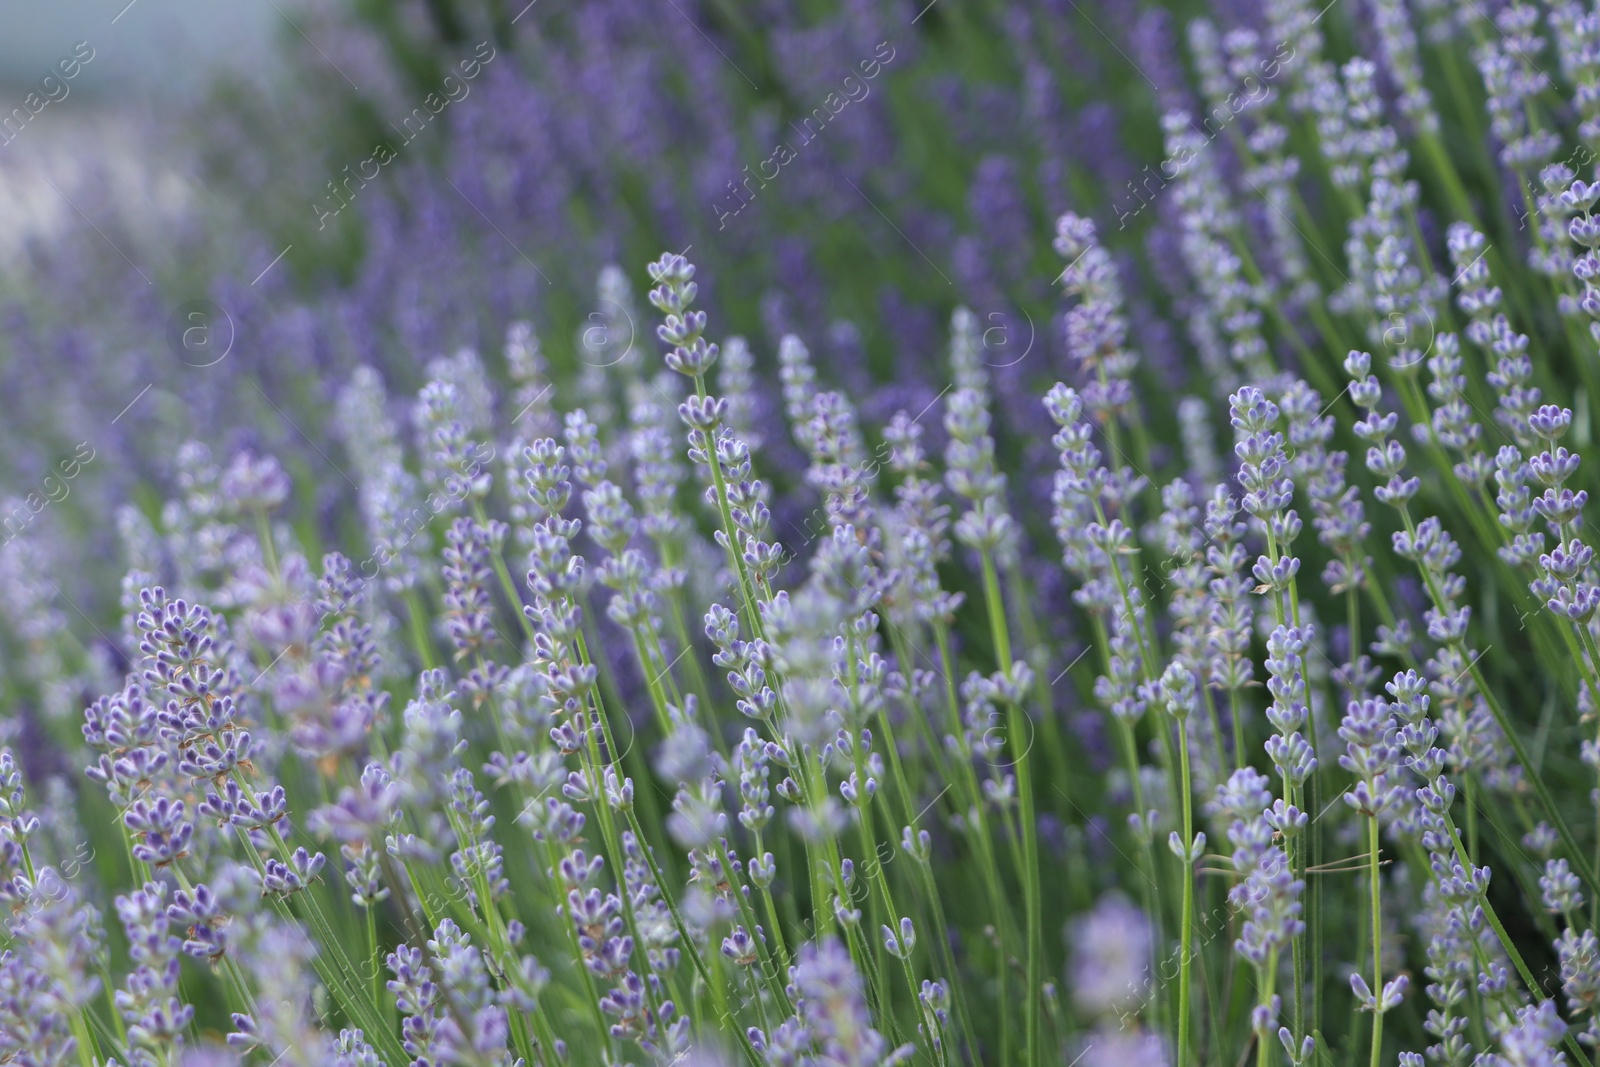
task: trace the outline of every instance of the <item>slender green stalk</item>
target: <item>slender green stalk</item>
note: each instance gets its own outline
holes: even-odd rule
[[[1270,1010],[1274,998],[1279,956],[1275,947],[1269,953],[1266,966],[1258,969],[1259,1005]],[[1257,1067],[1269,1067],[1274,1057],[1273,1050],[1275,1043],[1269,1040],[1266,1032],[1256,1032],[1257,1050]]]
[[[1041,1063],[1042,1050],[1039,1045],[1042,998],[1040,967],[1042,948],[1042,923],[1033,788],[1029,753],[1024,746],[1014,757],[1022,830],[1020,837],[1023,865],[1022,887],[1024,898],[1026,937],[1025,955],[1027,998],[1024,1005],[1025,1035],[1025,1062]],[[1001,670],[1009,677],[1012,663],[1009,631],[997,572],[991,551],[985,549],[980,553],[986,601],[993,640]],[[1027,712],[1014,701],[1008,701],[1008,746],[1016,751],[1030,734],[1022,728]]]
[[[1382,1033],[1385,1010],[1383,1000],[1382,949],[1382,930],[1379,823],[1377,815],[1368,815],[1370,901],[1373,967],[1372,994],[1375,998],[1370,1060],[1370,1067],[1379,1067],[1382,1044]]]
[[[366,917],[366,929],[372,967],[371,990],[374,1006],[380,1015],[388,1015],[388,1009],[383,992],[382,964],[383,958],[382,946],[378,938],[375,908],[370,902],[363,910]]]
[[[532,622],[524,611],[521,596],[500,551],[491,551],[490,556],[492,567],[501,585],[502,590],[512,611],[516,617],[526,639],[530,644],[534,641],[535,633]],[[487,528],[489,521],[481,501],[474,500],[472,506],[473,515],[479,526]]]
[[[959,772],[955,781],[963,793],[962,798],[977,827],[976,832],[968,835],[978,855],[978,867],[988,900],[994,928],[999,945],[999,967],[997,973],[997,988],[1002,1047],[1008,1047],[1010,1039],[1009,1015],[1010,999],[1007,994],[1005,959],[1014,936],[1012,930],[1013,920],[1000,882],[997,861],[994,854],[994,839],[989,831],[988,817],[968,752],[963,758],[954,761]],[[937,619],[932,626],[941,664],[951,736],[959,738],[964,735],[953,677],[954,665],[948,625]]]
[[[431,637],[428,632],[426,623],[427,615],[416,589],[413,585],[405,589],[403,596],[408,611],[414,648],[425,670],[432,670],[439,664]]]
[[[1191,996],[1191,940],[1194,917],[1195,876],[1191,859],[1186,854],[1181,861],[1183,876],[1182,918],[1180,932],[1180,960],[1178,1030],[1177,1034],[1178,1064],[1189,1064]],[[1194,840],[1189,750],[1185,719],[1179,715],[1177,722],[1182,801],[1183,847],[1187,850]]]

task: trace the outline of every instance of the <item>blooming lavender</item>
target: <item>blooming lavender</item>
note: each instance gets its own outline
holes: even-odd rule
[[[0,1063],[152,1065],[967,1064],[1547,1064],[1588,1062],[1600,1037],[1600,579],[1588,531],[1600,314],[1597,21],[1588,5],[1385,0],[1147,3],[765,6],[758,20],[716,3],[642,14],[630,0],[595,0],[565,11],[456,5],[319,14],[292,45],[296,107],[210,121],[207,179],[252,207],[216,218],[199,205],[158,227],[88,179],[58,188],[79,211],[31,246],[5,315],[0,480]],[[284,222],[269,159],[321,170],[369,125],[385,149],[339,173],[339,213]],[[171,315],[175,263],[239,335],[215,364],[167,366],[160,339],[193,356],[194,319]]]

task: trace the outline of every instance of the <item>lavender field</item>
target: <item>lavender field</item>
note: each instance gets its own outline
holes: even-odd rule
[[[1600,1064],[1600,570],[1591,541],[1600,373],[1600,3],[1587,0],[290,0],[179,17],[165,0],[73,4],[23,14],[0,56],[0,1063],[31,1067],[667,1067],[1342,1067]]]

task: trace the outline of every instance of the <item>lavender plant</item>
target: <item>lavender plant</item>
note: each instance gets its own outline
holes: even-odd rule
[[[1600,1061],[1600,579],[1587,529],[1600,337],[1600,176],[1593,175],[1600,12],[1585,4],[1427,2],[923,5],[859,2],[825,14],[686,3],[671,14],[606,0],[560,16],[430,4],[428,20],[377,14],[405,70],[335,23],[336,52],[392,103],[474,32],[502,51],[436,135],[336,222],[371,245],[344,285],[210,283],[264,346],[201,374],[135,374],[105,356],[125,327],[39,299],[3,327],[13,355],[52,344],[68,369],[108,366],[65,391],[13,358],[0,371],[26,402],[0,447],[19,466],[45,446],[23,441],[40,412],[99,412],[102,386],[120,393],[76,503],[36,509],[20,476],[1,545],[0,1063],[197,1067],[210,1064],[479,1065],[1310,1064],[1573,1065]],[[742,161],[781,133],[778,117],[801,131],[776,177]]]

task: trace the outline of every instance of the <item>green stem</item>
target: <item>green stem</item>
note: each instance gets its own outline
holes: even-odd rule
[[[1177,1044],[1178,1051],[1177,1064],[1189,1063],[1191,997],[1190,980],[1191,958],[1190,944],[1193,924],[1195,877],[1191,859],[1186,855],[1182,860],[1183,876],[1183,891],[1180,948],[1179,1005]],[[1189,753],[1185,720],[1180,716],[1177,721],[1182,801],[1183,847],[1188,850],[1194,840]]]
[[[503,592],[517,619],[530,646],[535,639],[535,631],[532,623],[524,611],[521,596],[500,551],[490,553],[492,566],[502,587]],[[474,500],[472,506],[474,518],[480,527],[487,529],[489,522],[481,500]]]
[[[1376,815],[1370,815],[1368,830],[1370,856],[1370,900],[1372,931],[1373,963],[1373,980],[1371,990],[1374,997],[1374,1018],[1371,1044],[1370,1067],[1379,1067],[1382,1039],[1382,1028],[1384,1012],[1382,1001],[1383,990],[1381,944],[1382,934],[1379,823]]]
[[[365,908],[367,935],[370,949],[372,970],[371,989],[375,1009],[381,1015],[388,1015],[383,994],[382,961],[383,957],[381,945],[378,939],[375,909],[371,902]]]
[[[1258,969],[1258,980],[1260,984],[1259,1004],[1270,1009],[1274,999],[1275,985],[1279,956],[1278,949],[1270,949],[1266,967]],[[1256,1032],[1257,1050],[1257,1067],[1269,1067],[1273,1057],[1272,1050],[1274,1043],[1268,1040],[1265,1032]]]
[[[1239,687],[1230,686],[1228,692],[1231,723],[1234,745],[1235,770],[1242,770],[1244,766],[1245,740],[1243,718],[1243,709],[1241,705]]]
[[[733,518],[725,476],[715,450],[715,429],[705,433],[708,446],[707,464],[711,472],[726,544],[725,549],[737,576],[749,626],[757,637],[765,638],[764,622],[756,607],[756,592],[755,585],[739,545],[738,530]],[[694,380],[698,396],[703,400],[708,396],[704,375],[697,373]]]
[[[428,633],[426,623],[427,615],[414,586],[404,589],[403,598],[407,606],[414,647],[425,671],[435,669],[438,663],[433,647],[432,640]]]
[[[1022,825],[1019,835],[1023,860],[1022,885],[1024,900],[1026,939],[1025,957],[1027,996],[1024,1006],[1025,1032],[1025,1063],[1042,1062],[1039,1040],[1041,992],[1040,959],[1042,951],[1042,917],[1039,884],[1035,808],[1029,752],[1023,747],[1029,734],[1022,728],[1028,712],[1015,701],[1008,701],[1008,743],[1016,752],[1013,765],[1016,775]],[[1011,645],[998,576],[992,553],[986,549],[980,553],[989,619],[1000,669],[1008,678],[1012,671]]]
[[[279,567],[270,520],[265,509],[257,506],[255,513],[259,540],[268,571],[276,581],[279,574]]]

